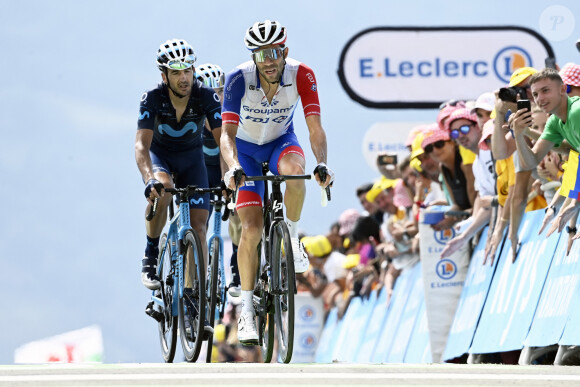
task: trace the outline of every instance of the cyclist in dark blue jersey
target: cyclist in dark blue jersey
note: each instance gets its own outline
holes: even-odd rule
[[[206,121],[204,133],[204,142],[203,149],[208,176],[209,186],[214,187],[219,185],[222,179],[222,170],[228,170],[227,166],[220,155],[219,147],[209,127],[209,122]],[[237,253],[239,241],[241,233],[241,223],[237,213],[229,218],[229,225],[228,229],[229,235],[232,241],[232,255],[230,261],[232,280],[228,287],[228,293],[233,297],[239,297],[241,293],[241,286],[237,261]],[[196,67],[196,78],[205,85],[213,89],[223,102],[223,93],[225,81],[225,74],[219,65],[207,63]],[[210,216],[212,209],[210,206]]]
[[[203,134],[206,118],[213,135],[219,141],[221,130],[221,108],[219,96],[212,89],[205,86],[194,77],[195,72],[194,63],[196,58],[192,48],[185,40],[173,39],[160,45],[157,55],[157,65],[161,71],[162,83],[155,89],[145,92],[141,98],[140,111],[135,146],[136,161],[145,185],[145,196],[150,206],[155,198],[160,198],[157,215],[150,221],[146,221],[147,244],[142,262],[142,283],[148,288],[154,290],[161,286],[156,272],[159,238],[167,219],[167,208],[172,199],[172,195],[164,195],[162,187],[184,187],[188,185],[196,185],[200,187],[209,187],[203,152]],[[190,216],[191,224],[201,239],[205,241],[209,204],[209,194],[190,198]],[[207,263],[207,247],[202,243],[205,259]]]

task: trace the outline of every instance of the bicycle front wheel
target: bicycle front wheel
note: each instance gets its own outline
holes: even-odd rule
[[[205,283],[205,273],[203,253],[200,241],[198,235],[191,231],[187,231],[183,240],[183,261],[181,267],[183,271],[181,276],[184,280],[183,287],[183,296],[179,298],[178,304],[179,330],[182,347],[185,358],[188,362],[195,362],[199,355],[204,336],[204,324],[206,308]]]
[[[169,363],[173,362],[176,349],[178,320],[176,315],[173,315],[174,285],[174,280],[172,268],[172,249],[171,242],[167,240],[167,234],[163,234],[160,240],[158,261],[160,266],[159,271],[159,276],[161,284],[159,295],[163,302],[163,306],[155,305],[155,309],[164,316],[158,323],[158,328],[162,353],[165,362]]]
[[[216,312],[216,307],[218,300],[218,292],[222,288],[218,286],[218,282],[220,251],[220,244],[218,238],[214,237],[211,242],[209,253],[209,266],[210,270],[208,274],[207,293],[209,302],[208,305],[208,311],[209,323],[213,329],[215,324]],[[207,349],[206,362],[211,364],[211,358],[213,347],[212,336],[208,338]],[[224,301],[221,300],[221,295],[219,295],[220,299],[220,303]]]
[[[294,305],[295,279],[294,262],[290,237],[286,224],[282,221],[278,221],[271,232],[272,266],[272,283],[273,287],[276,324],[276,330],[278,341],[278,350],[281,360],[285,363],[289,363],[292,357],[294,334]]]

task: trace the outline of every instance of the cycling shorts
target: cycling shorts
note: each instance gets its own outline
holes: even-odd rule
[[[293,131],[289,131],[277,139],[265,144],[259,145],[236,138],[236,144],[238,152],[238,159],[244,171],[247,176],[262,176],[262,162],[268,161],[270,172],[275,175],[279,175],[278,168],[279,161],[286,155],[292,153],[298,154],[304,159],[304,153]],[[236,208],[241,208],[249,206],[262,206],[262,198],[264,194],[265,181],[247,181],[244,186],[240,188],[238,195]]]
[[[154,173],[163,172],[169,175],[176,174],[176,179],[174,183],[177,188],[183,188],[189,185],[194,185],[201,188],[208,188],[208,178],[204,160],[204,154],[201,146],[189,150],[181,151],[167,151],[152,145],[150,151],[150,155]],[[190,208],[209,210],[209,193],[202,194],[204,195],[196,194],[190,197]]]

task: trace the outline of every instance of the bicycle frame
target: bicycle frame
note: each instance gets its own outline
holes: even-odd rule
[[[184,262],[184,255],[182,242],[187,231],[192,229],[190,222],[190,209],[187,194],[180,193],[179,211],[173,216],[173,199],[169,208],[169,215],[170,219],[167,234],[167,240],[161,251],[161,257],[165,257],[165,252],[169,245],[176,247],[171,251],[172,269],[172,274],[174,279],[173,284],[173,294],[177,294],[179,297],[173,297],[172,304],[172,315],[177,317],[178,311],[178,298],[183,298],[184,284],[183,272]],[[163,308],[165,307],[163,300],[155,295],[155,289],[152,293],[152,301],[156,304]],[[163,261],[159,261],[157,269],[159,273],[163,265]],[[198,263],[196,255],[196,265],[200,264]]]
[[[222,219],[222,210],[225,204],[220,200],[216,202],[214,198],[214,224],[213,231],[208,240],[208,252],[210,252],[214,239],[217,239],[219,243],[219,260],[218,275],[220,287],[219,288],[219,293],[222,297],[221,302],[221,308],[216,310],[219,313],[215,314],[220,316],[220,321],[223,316],[223,311],[225,304],[225,279],[224,256],[224,241],[221,235]],[[228,211],[227,206],[224,211]]]

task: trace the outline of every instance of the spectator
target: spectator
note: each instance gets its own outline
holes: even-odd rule
[[[363,215],[368,215],[373,217],[379,224],[382,223],[383,216],[383,212],[379,208],[376,203],[367,200],[366,195],[371,189],[373,187],[373,183],[368,183],[358,187],[356,191],[356,194],[362,206],[365,210],[366,214],[364,212]]]
[[[580,96],[580,65],[572,63],[568,63],[561,69],[559,73],[565,85],[567,85],[567,93],[569,97]]]
[[[567,97],[567,88],[556,70],[546,68],[530,77],[531,90],[537,104],[547,113],[553,114],[548,120],[544,131],[542,135],[531,149],[523,137],[525,128],[531,124],[531,112],[520,110],[515,113],[513,124],[516,141],[523,168],[530,169],[536,167],[553,147],[561,144],[566,139],[575,152],[570,154],[569,161],[578,156],[577,150],[580,146],[580,139],[576,135],[580,130],[580,105],[578,101],[580,97]],[[550,234],[557,229],[561,231],[566,223],[577,211],[577,201],[578,193],[573,190],[566,192],[561,191],[561,194],[568,197],[553,224]],[[565,173],[562,186],[571,186],[566,183],[566,177],[576,180],[576,171],[569,174]]]

